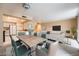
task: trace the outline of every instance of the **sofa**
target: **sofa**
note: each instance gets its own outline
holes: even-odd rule
[[[60,31],[52,31],[48,34],[46,34],[46,38],[48,39],[55,40],[62,42],[64,42],[65,34],[64,32]]]

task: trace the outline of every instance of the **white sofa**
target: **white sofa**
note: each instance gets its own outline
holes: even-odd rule
[[[51,34],[46,34],[46,38],[48,39],[55,40],[63,42],[65,37],[65,33],[61,31],[53,31],[51,32],[49,33]]]

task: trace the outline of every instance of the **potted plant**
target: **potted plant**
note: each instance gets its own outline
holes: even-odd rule
[[[77,30],[74,26],[72,29],[71,27],[72,38],[74,38],[77,33]]]

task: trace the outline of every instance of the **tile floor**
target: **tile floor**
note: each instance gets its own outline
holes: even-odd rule
[[[57,48],[58,48],[56,52],[56,55],[54,56],[79,56],[79,44],[75,41],[77,40],[70,40],[71,44],[72,45],[62,44],[58,44]],[[8,35],[6,38],[6,42],[3,44],[6,49],[6,56],[11,56],[11,44],[10,37]],[[52,53],[54,52],[52,51],[51,51]],[[51,56],[52,56],[52,55],[51,54]]]

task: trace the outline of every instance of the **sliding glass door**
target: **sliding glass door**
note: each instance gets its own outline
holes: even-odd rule
[[[17,27],[16,23],[13,23],[9,25],[9,29],[10,27],[9,32],[10,30],[9,34],[12,35],[16,35],[17,33]]]

